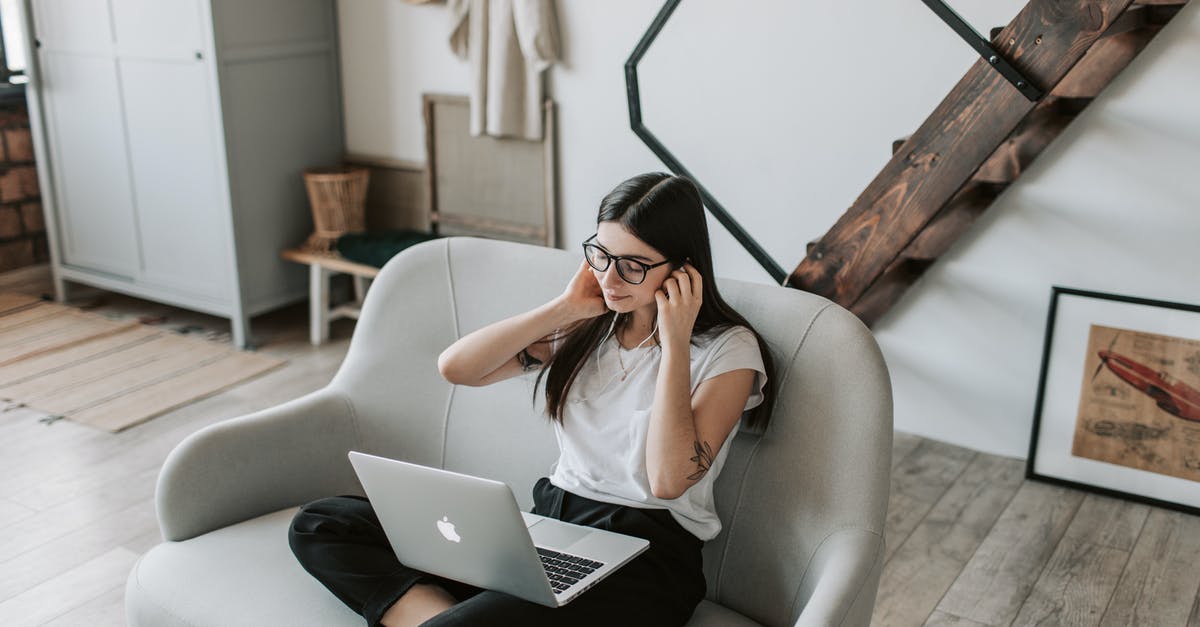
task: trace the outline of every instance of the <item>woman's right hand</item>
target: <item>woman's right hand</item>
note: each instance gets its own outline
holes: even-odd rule
[[[592,318],[602,315],[608,311],[604,301],[601,288],[586,260],[582,260],[578,270],[562,294],[557,299],[564,312],[572,322],[584,319]]]

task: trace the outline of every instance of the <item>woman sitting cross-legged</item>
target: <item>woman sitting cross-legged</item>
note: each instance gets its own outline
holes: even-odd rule
[[[561,295],[532,310],[492,324],[459,339],[441,354],[437,367],[451,384],[482,386],[536,371],[561,452],[549,475],[533,487],[535,514],[648,539],[649,549],[567,605],[553,609],[495,591],[483,590],[403,566],[393,553],[368,500],[351,496],[325,499],[304,505],[290,526],[290,546],[306,570],[373,625],[684,625],[706,593],[700,547],[721,530],[712,490],[744,413],[749,424],[765,425],[772,400],[772,364],[764,343],[745,319],[724,302],[717,290],[703,205],[696,186],[687,179],[656,173],[638,175],[618,185],[600,204],[596,233],[583,243],[583,261]]]

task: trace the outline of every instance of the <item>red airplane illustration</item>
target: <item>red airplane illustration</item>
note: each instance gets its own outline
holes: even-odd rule
[[[1159,408],[1178,417],[1191,421],[1200,422],[1200,391],[1180,381],[1165,371],[1156,371],[1141,363],[1112,351],[1110,346],[1110,350],[1097,351],[1101,361],[1093,376],[1093,380],[1105,365],[1117,376],[1153,399]]]

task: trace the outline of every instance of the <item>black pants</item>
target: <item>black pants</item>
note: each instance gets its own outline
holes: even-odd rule
[[[701,560],[701,541],[680,526],[666,510],[633,508],[594,501],[561,490],[542,477],[533,488],[534,513],[579,524],[649,539],[649,549],[564,607],[549,608],[499,592],[485,590],[408,568],[399,562],[389,544],[371,504],[363,497],[345,496],[322,499],[303,506],[293,520],[289,534],[290,547],[304,568],[353,610],[362,615],[370,627],[378,626],[381,617],[410,587],[419,582],[440,585],[460,602],[424,624],[428,626],[459,625],[622,625],[684,625],[706,592]]]

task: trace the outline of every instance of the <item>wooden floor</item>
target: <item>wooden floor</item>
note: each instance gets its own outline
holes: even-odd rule
[[[897,432],[893,453],[892,495],[887,524],[887,555],[873,625],[1200,625],[1196,596],[1200,586],[1200,518],[1023,480],[1023,463]],[[353,321],[334,322],[331,342],[317,349],[308,345],[306,309],[300,305],[252,321],[260,351],[291,360],[282,369],[113,435],[64,420],[44,424],[30,409],[14,408],[0,414],[0,625],[123,625],[123,590],[126,576],[138,555],[160,541],[153,510],[154,482],[165,456],[184,437],[207,424],[275,405],[323,386],[332,377],[346,351]],[[226,321],[113,294],[87,301],[95,311],[137,312],[217,338],[228,330]],[[39,294],[50,291],[43,271],[0,275],[0,289]]]
[[[898,432],[894,439],[890,506],[886,527],[887,554],[872,625],[1096,625],[1167,626],[1200,625],[1200,609],[1195,603],[1200,586],[1200,517],[1022,479],[1025,461],[981,453]]]

